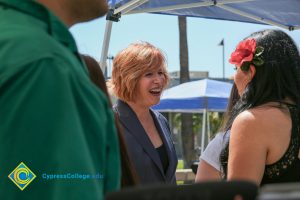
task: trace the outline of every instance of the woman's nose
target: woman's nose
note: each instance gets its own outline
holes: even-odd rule
[[[162,79],[160,74],[156,74],[154,77],[154,81],[155,83],[159,83],[163,80]]]

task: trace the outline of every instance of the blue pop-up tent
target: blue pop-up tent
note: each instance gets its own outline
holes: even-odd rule
[[[102,68],[106,68],[106,60],[113,21],[118,21],[119,17],[122,15],[138,13],[149,13],[173,15],[205,18],[235,21],[253,23],[273,25],[279,27],[289,30],[295,30],[300,29],[300,0],[108,0],[108,3],[111,9],[107,16],[108,22],[107,20],[106,29],[103,42],[100,63]]]
[[[245,22],[266,24],[273,25],[292,30],[300,28],[299,9],[300,4],[299,0],[107,0],[110,7],[116,8],[115,13],[129,14],[140,13],[153,13],[173,15],[181,15],[193,17],[227,20]]]
[[[231,83],[207,79],[200,80],[184,83],[168,89],[164,91],[159,104],[153,107],[153,109],[163,112],[174,112],[197,113],[202,113],[204,110],[209,111],[215,111],[224,112],[226,109],[229,95],[232,87]]]
[[[201,154],[205,147],[205,136],[208,135],[208,141],[210,137],[210,127],[209,118],[207,113],[210,111],[214,111],[223,112],[226,110],[228,99],[231,91],[232,85],[231,83],[207,79],[195,81],[184,83],[179,85],[168,89],[164,91],[159,104],[152,108],[161,112],[166,112],[173,113],[171,112],[198,113],[203,113],[202,123],[201,142]]]

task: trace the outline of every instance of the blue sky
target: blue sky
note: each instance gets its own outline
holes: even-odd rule
[[[271,26],[253,24],[209,19],[193,18],[189,17],[187,20],[189,59],[189,66],[190,70],[205,71],[209,71],[210,77],[222,77],[222,65],[223,67],[222,47],[218,45],[223,38],[225,42],[225,77],[229,77],[234,73],[233,66],[227,62],[230,55],[239,41],[253,32],[267,28],[276,28]],[[179,39],[178,18],[175,16],[152,14],[133,14],[135,15],[122,16],[119,22],[113,23],[112,32],[108,54],[113,56],[132,42],[140,41],[140,40],[149,42],[160,48],[166,54],[168,63],[168,70],[170,72],[179,70]],[[86,54],[90,55],[99,61],[100,59],[106,21],[104,17],[90,22],[79,24],[71,28],[71,31],[74,36],[80,52]],[[300,30],[296,31],[287,31],[297,43],[299,48],[300,38]]]

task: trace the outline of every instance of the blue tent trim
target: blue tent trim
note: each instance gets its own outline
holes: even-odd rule
[[[158,110],[162,112],[180,110],[187,112],[192,112],[197,111],[195,112],[201,111],[204,109],[216,111],[225,111],[228,102],[228,98],[222,98],[212,97],[208,98],[202,97],[198,97],[196,98],[176,99],[164,99],[157,105],[152,107],[153,109]]]

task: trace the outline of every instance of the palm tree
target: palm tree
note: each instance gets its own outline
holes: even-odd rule
[[[183,148],[183,153],[185,165],[186,167],[190,167],[191,163],[195,159],[194,154],[194,136],[193,131],[192,114],[186,113],[182,113],[181,118],[181,132]],[[179,40],[180,50],[180,83],[188,82],[190,80],[189,75],[188,49],[187,36],[187,26],[186,17],[184,16],[178,16],[179,28],[179,36],[180,42]]]

